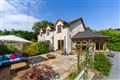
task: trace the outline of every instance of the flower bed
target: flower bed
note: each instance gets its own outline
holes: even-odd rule
[[[47,79],[48,80],[52,78],[55,73],[56,72],[52,69],[53,68],[49,66],[44,64],[38,64],[40,65],[36,65],[32,67],[32,69],[28,71],[22,76],[22,80],[40,80]]]

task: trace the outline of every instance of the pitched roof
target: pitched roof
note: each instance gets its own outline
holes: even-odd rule
[[[25,43],[23,42],[29,43],[31,42],[27,40],[13,35],[3,35],[5,36],[0,36],[0,41],[11,41],[18,42],[22,42]]]
[[[90,31],[86,30],[88,31],[79,32],[72,37],[72,39],[77,39],[77,38],[81,39],[90,38],[109,38],[109,36],[101,35],[103,34],[98,34],[94,32]]]
[[[84,27],[85,29],[85,25],[84,22],[82,18],[78,18],[72,21],[68,22],[67,22],[61,19],[58,19],[55,24],[55,26],[58,22],[59,21],[63,22],[64,25],[62,26],[65,26],[70,27],[68,26],[80,20]]]

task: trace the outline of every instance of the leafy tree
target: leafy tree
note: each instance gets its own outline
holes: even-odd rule
[[[46,28],[49,24],[49,26],[53,26],[54,24],[53,23],[46,20],[45,20],[38,22],[34,23],[33,28],[32,28],[36,34],[38,34],[40,29],[42,28]]]
[[[32,32],[28,31],[16,30],[12,29],[11,31],[6,30],[2,31],[0,31],[0,35],[15,35],[22,38],[32,41],[37,41],[37,36],[34,32],[30,31]]]
[[[86,31],[87,30],[93,31],[92,30],[90,27],[86,27]]]

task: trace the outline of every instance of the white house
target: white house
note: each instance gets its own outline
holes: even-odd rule
[[[108,36],[93,34],[95,33],[90,32],[91,35],[94,35],[89,38],[89,32],[90,31],[86,31],[84,23],[82,18],[79,18],[77,19],[70,22],[66,22],[60,19],[58,20],[57,21],[54,25],[55,26],[49,26],[45,29],[41,29],[40,32],[40,34],[38,36],[38,41],[46,41],[50,42],[50,48],[53,50],[63,50],[67,52],[67,53],[71,53],[74,48],[75,48],[75,44],[78,44],[76,43],[80,44],[80,40],[84,45],[85,42],[86,44],[88,40],[92,40],[96,41],[95,40],[91,38],[95,38],[97,36],[99,37],[96,39],[101,39],[99,38],[103,39],[104,38],[106,40]],[[86,37],[82,37],[82,40],[80,35],[80,39],[79,37],[80,33],[81,34]],[[84,49],[84,46],[81,46],[81,49]],[[94,48],[96,48],[96,45],[94,44],[95,45]],[[87,32],[88,34],[86,34]],[[87,37],[85,36],[87,35]],[[77,35],[77,39],[76,37]],[[83,33],[84,32],[86,33]],[[106,44],[107,46],[107,43]],[[100,46],[99,47],[100,49]]]

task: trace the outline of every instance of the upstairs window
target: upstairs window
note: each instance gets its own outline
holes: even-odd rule
[[[57,33],[61,33],[61,25],[58,25],[57,29]]]
[[[51,34],[50,33],[49,29],[47,29],[47,35]]]
[[[42,36],[42,31],[40,34],[41,38]]]

